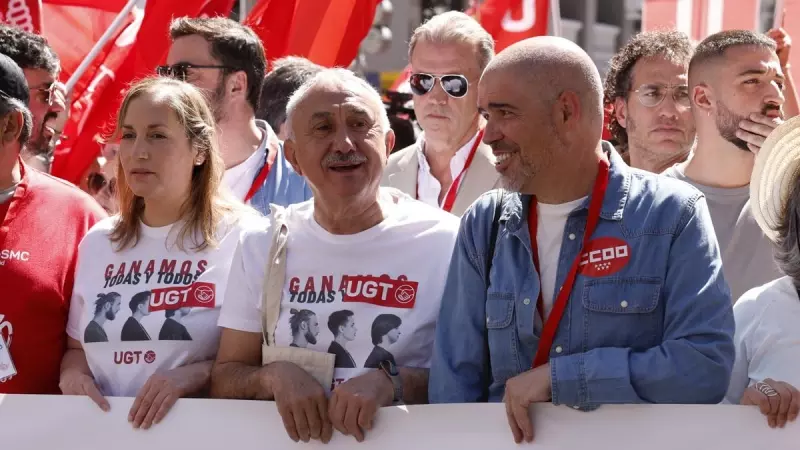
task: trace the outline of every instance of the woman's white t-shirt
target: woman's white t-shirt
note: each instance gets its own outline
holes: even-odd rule
[[[295,346],[336,354],[333,386],[322,386],[328,390],[377,366],[382,360],[393,360],[397,366],[427,368],[430,364],[435,325],[459,225],[457,217],[425,204],[395,190],[381,188],[380,203],[386,217],[382,222],[360,233],[349,235],[334,235],[322,228],[313,217],[313,199],[287,208],[288,236],[286,275],[275,339],[278,346]],[[272,227],[245,232],[234,259],[219,325],[226,328],[255,333],[262,333],[261,306],[265,272],[272,236]]]
[[[223,219],[217,233],[218,245],[198,252],[192,250],[193,242],[187,242],[183,251],[174,243],[180,232],[180,223],[158,228],[141,225],[140,239],[135,246],[118,252],[108,237],[118,217],[112,217],[100,222],[90,230],[79,246],[76,275],[67,328],[68,335],[82,343],[90,369],[102,393],[108,396],[134,396],[156,370],[168,370],[195,362],[213,359],[218,347],[220,331],[216,325],[223,300],[233,255],[244,230],[267,226],[263,218],[245,213],[241,216],[232,214]]]
[[[783,277],[747,292],[735,303],[733,308],[736,325],[734,341],[736,349],[736,357],[727,394],[725,399],[727,403],[739,404],[744,392],[750,385],[768,378],[788,383],[800,389],[800,299],[791,278]]]

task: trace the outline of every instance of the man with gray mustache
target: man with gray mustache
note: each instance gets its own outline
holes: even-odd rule
[[[765,35],[749,31],[733,30],[711,35],[699,44],[689,65],[689,81],[692,110],[697,130],[697,145],[692,158],[665,171],[664,175],[687,182],[705,194],[717,239],[720,247],[725,278],[729,285],[734,303],[747,291],[782,276],[774,259],[772,246],[755,221],[750,208],[750,182],[755,156],[767,135],[782,121],[784,98],[785,68],[781,66],[774,41]]]
[[[379,408],[397,402],[426,403],[435,324],[459,224],[458,218],[389,187],[379,186],[395,138],[379,93],[365,81],[346,69],[323,69],[293,94],[287,105],[285,156],[313,191],[313,199],[285,208],[273,207],[269,225],[242,238],[233,262],[218,326],[223,327],[217,360],[212,372],[211,395],[216,397],[275,400],[291,439],[329,441],[334,428],[361,441],[372,425]],[[389,313],[402,323],[406,338],[388,343],[381,359],[373,355],[375,344],[369,332],[359,331],[357,324],[370,324]],[[313,339],[295,340],[299,330],[298,308],[308,318]],[[272,233],[288,229],[284,247]],[[262,350],[263,335],[267,334],[268,351]],[[329,332],[319,333],[319,324],[326,324]],[[272,247],[286,251],[271,256]],[[280,350],[281,358],[269,357]]]

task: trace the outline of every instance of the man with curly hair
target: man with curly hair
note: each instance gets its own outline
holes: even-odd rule
[[[688,65],[693,53],[693,44],[685,33],[671,30],[645,32],[634,37],[613,57],[605,81],[605,104],[613,109],[609,126],[612,136],[625,159],[632,167],[658,173],[687,158],[693,145],[695,137],[695,127],[691,112],[687,77]]]
[[[30,101],[28,106],[33,117],[33,131],[29,143],[23,151],[22,156],[26,163],[45,172],[49,171],[53,150],[62,131],[68,115],[68,110],[64,86],[58,80],[60,69],[60,59],[42,36],[28,32],[16,27],[0,24],[0,53],[9,57],[23,70],[30,92]]]

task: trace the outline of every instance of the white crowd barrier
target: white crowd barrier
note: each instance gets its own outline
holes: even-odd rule
[[[46,449],[73,450],[249,450],[253,449],[402,450],[444,449],[449,450],[497,450],[525,448],[548,450],[717,450],[800,450],[800,423],[793,423],[782,429],[770,429],[756,408],[730,405],[634,405],[606,406],[588,413],[546,404],[532,407],[535,435],[533,444],[515,444],[507,424],[504,407],[500,404],[436,405],[384,408],[379,413],[374,428],[360,445],[351,437],[335,434],[330,443],[294,443],[286,435],[276,408],[273,402],[181,399],[163,422],[148,430],[134,430],[126,420],[133,398],[110,398],[111,411],[105,414],[85,397],[0,395],[0,450],[41,450]]]

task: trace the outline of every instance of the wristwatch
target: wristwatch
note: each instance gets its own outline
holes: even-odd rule
[[[394,395],[393,404],[402,404],[403,398],[403,386],[399,371],[394,362],[390,360],[385,360],[378,363],[378,368],[389,378],[393,385],[394,391]]]

